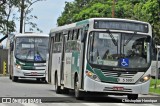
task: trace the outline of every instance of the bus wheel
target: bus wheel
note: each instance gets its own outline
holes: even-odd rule
[[[36,78],[37,82],[38,81],[42,80],[40,78]]]
[[[46,78],[47,77],[43,77],[42,79],[41,77],[42,82],[43,82],[47,83]]]
[[[18,81],[18,77],[14,76],[12,76],[12,80],[13,82],[17,82]]]
[[[138,94],[128,94],[127,97],[130,101],[131,99],[134,100],[138,99]]]
[[[61,92],[60,86],[58,86],[58,77],[56,75],[55,86],[55,90],[57,94],[61,94],[62,90]]]
[[[79,82],[78,81],[78,77],[76,77],[75,82],[74,86],[75,85],[74,89],[75,91],[75,98],[78,100],[82,100],[83,99],[82,94],[81,90],[80,92],[78,86]]]
[[[63,91],[64,94],[69,94],[69,89],[68,88],[64,88]]]

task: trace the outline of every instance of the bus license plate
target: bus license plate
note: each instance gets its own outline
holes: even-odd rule
[[[134,79],[130,78],[120,78],[119,77],[118,82],[123,83],[134,83]]]
[[[113,87],[113,90],[116,90],[121,91],[125,89],[122,87]]]
[[[37,75],[37,72],[31,72],[31,75]]]

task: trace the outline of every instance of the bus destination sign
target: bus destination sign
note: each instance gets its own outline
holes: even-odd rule
[[[109,20],[105,21],[107,20],[95,20],[94,23],[94,28],[97,29],[109,29],[118,30],[133,31],[145,33],[148,33],[148,28],[149,30],[148,25],[149,24],[135,22],[125,21],[121,21]]]

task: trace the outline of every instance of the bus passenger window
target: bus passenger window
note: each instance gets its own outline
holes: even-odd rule
[[[76,41],[79,37],[79,30],[78,28],[77,32]]]
[[[73,31],[69,31],[69,36],[68,40],[72,40],[72,37],[73,33],[72,35]]]
[[[78,35],[77,38],[79,42],[81,40],[82,30],[83,29],[78,29]]]
[[[73,39],[73,40],[77,40],[78,32],[78,30],[74,30]]]

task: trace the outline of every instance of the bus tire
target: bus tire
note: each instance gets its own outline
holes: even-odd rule
[[[64,88],[63,91],[64,94],[69,94],[69,89],[68,88]]]
[[[83,93],[79,90],[78,85],[79,85],[78,78],[78,77],[75,78],[74,88],[75,94],[75,98],[78,100],[82,100],[83,99],[82,94]]]
[[[36,78],[37,82],[38,81],[42,80],[40,78]]]
[[[134,100],[138,99],[138,94],[128,94],[127,97],[130,101],[131,99]]]
[[[62,93],[62,89],[61,91],[60,86],[58,86],[58,77],[56,75],[55,84],[55,90],[57,94],[61,94]]]
[[[12,76],[12,80],[13,82],[17,82],[18,81],[18,77],[14,76]]]
[[[47,77],[43,77],[42,79],[41,77],[41,81],[47,83],[46,78]]]

